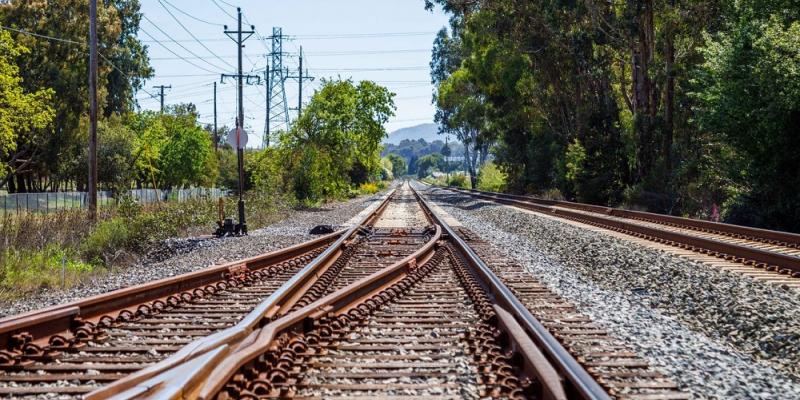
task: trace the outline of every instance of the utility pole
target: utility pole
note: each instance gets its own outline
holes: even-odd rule
[[[260,76],[244,75],[242,71],[242,50],[244,46],[243,42],[255,33],[255,27],[251,25],[251,30],[247,31],[242,31],[242,15],[241,8],[237,8],[238,18],[238,26],[236,31],[229,31],[227,25],[224,25],[224,33],[237,44],[238,72],[236,75],[230,75],[222,74],[222,81],[226,77],[232,77],[237,78],[238,102],[238,115],[236,121],[236,129],[240,135],[243,131],[244,120],[243,99],[243,93],[244,79],[247,78],[248,84],[252,78],[258,79],[260,85]],[[243,169],[244,157],[244,148],[237,146],[237,154],[239,182],[238,181],[239,197],[238,203],[239,225],[238,230],[243,234],[247,235],[247,227],[245,217],[245,203],[243,198],[244,184],[244,173]]]
[[[164,90],[167,89],[171,89],[171,85],[160,85],[158,86],[153,86],[154,89],[159,89],[160,91],[160,110],[162,114],[164,110],[164,101],[165,95]]]
[[[214,123],[214,130],[213,134],[215,151],[218,151],[219,137],[217,123],[217,85],[216,80],[213,84],[213,111],[214,115],[213,119]]]
[[[305,71],[305,76],[303,69],[303,51],[301,45],[299,55],[299,61],[298,76],[290,76],[287,78],[294,78],[298,79],[299,86],[298,99],[298,105],[297,109],[298,113],[298,120],[302,114],[303,94],[303,81],[305,80],[312,81],[316,78],[308,76],[308,71]]]
[[[90,221],[95,221],[97,217],[97,125],[97,71],[98,67],[97,52],[97,0],[89,0],[89,6],[90,28],[89,48],[90,46],[89,75],[89,116],[90,122],[89,126],[88,183],[88,212]]]

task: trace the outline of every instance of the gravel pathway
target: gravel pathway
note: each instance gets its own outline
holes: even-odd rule
[[[254,256],[309,240],[315,238],[307,232],[315,226],[322,224],[331,225],[335,228],[348,224],[366,208],[383,197],[384,192],[371,196],[363,196],[344,202],[331,202],[318,209],[294,210],[286,214],[282,220],[264,228],[252,231],[249,236],[218,239],[190,238],[169,239],[163,242],[146,257],[130,266],[101,275],[85,283],[66,290],[44,289],[40,292],[15,301],[6,303],[0,302],[0,318],[63,303],[129,286],[198,270],[209,266]]]
[[[773,286],[722,271],[543,217],[461,195],[434,189],[430,197],[467,227],[508,254],[554,291],[573,302],[614,335],[631,343],[656,366],[672,376],[699,398],[773,399],[778,398],[800,398],[800,297],[796,291]]]

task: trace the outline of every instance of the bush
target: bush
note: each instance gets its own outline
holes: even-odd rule
[[[468,180],[466,176],[464,175],[452,175],[447,183],[450,187],[451,186],[462,188],[468,188],[469,186]]]
[[[478,174],[477,185],[477,189],[485,191],[499,192],[505,189],[506,183],[506,176],[493,162],[488,162],[482,166]]]
[[[56,244],[50,244],[39,250],[26,249],[22,250],[6,249],[0,256],[0,288],[10,288],[14,290],[13,296],[24,292],[43,287],[70,286],[80,280],[81,276],[92,271],[94,267],[90,264],[80,261],[76,252],[62,248]]]
[[[364,183],[360,185],[359,189],[359,193],[368,195],[377,193],[379,190],[378,185],[374,183]]]
[[[98,223],[94,231],[87,237],[82,246],[82,252],[85,259],[95,264],[99,264],[110,265],[120,255],[120,251],[128,247],[131,242],[132,233],[127,220],[123,218],[118,217]],[[133,225],[134,229],[137,225]]]

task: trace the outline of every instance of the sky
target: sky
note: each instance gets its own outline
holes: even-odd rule
[[[447,16],[439,10],[432,12],[424,10],[424,0],[297,0],[289,1],[256,0],[142,0],[143,19],[140,26],[139,37],[147,46],[155,73],[136,97],[142,109],[159,110],[158,90],[152,86],[171,85],[165,92],[165,105],[190,102],[197,105],[201,123],[213,123],[213,82],[217,81],[217,104],[218,126],[233,126],[236,113],[236,86],[231,78],[220,84],[220,73],[235,74],[236,44],[223,33],[225,24],[233,31],[236,26],[236,6],[241,7],[244,19],[243,30],[254,24],[256,33],[245,42],[243,61],[243,73],[261,75],[267,63],[266,54],[271,51],[270,37],[274,27],[281,27],[283,35],[284,67],[289,68],[290,75],[297,76],[299,48],[304,50],[304,67],[315,81],[304,81],[303,97],[306,104],[323,78],[352,78],[356,81],[373,80],[395,92],[396,114],[385,126],[388,132],[404,127],[433,122],[434,107],[431,103],[432,86],[430,82],[429,67],[432,44],[437,31],[447,24]],[[248,147],[260,147],[264,133],[266,88],[263,81],[261,85],[247,85],[244,90],[245,128],[249,134]],[[298,79],[287,79],[285,84],[288,106],[296,109],[298,101]],[[297,111],[289,111],[293,119]]]

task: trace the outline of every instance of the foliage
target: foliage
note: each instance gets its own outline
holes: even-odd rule
[[[436,140],[429,143],[425,140],[421,138],[416,140],[404,139],[398,144],[386,144],[381,154],[383,156],[387,156],[391,154],[396,154],[405,159],[407,174],[416,174],[416,162],[418,158],[430,154],[437,153],[441,153],[444,146],[445,142],[441,140]],[[451,141],[448,146],[452,155],[460,155],[464,153],[464,149],[462,145]]]
[[[466,176],[462,174],[455,174],[451,175],[448,182],[447,183],[448,186],[451,186],[463,188],[470,188],[470,185],[468,181]]]
[[[23,80],[20,74],[20,70],[16,63],[17,58],[24,54],[30,53],[29,49],[15,42],[7,31],[0,31],[0,156],[4,157],[16,150],[19,132],[43,129],[49,127],[55,113],[49,103],[53,95],[52,89],[39,89],[34,92],[30,92],[23,87]],[[0,168],[0,179],[5,175],[4,170]]]
[[[423,178],[431,174],[435,170],[441,170],[444,165],[444,160],[441,154],[434,153],[419,158],[416,163],[416,169],[418,178]]]
[[[88,8],[83,0],[52,0],[48,1],[13,1],[0,5],[0,23],[5,26],[30,32],[41,36],[13,32],[14,42],[31,50],[21,53],[17,59],[24,92],[39,93],[51,89],[52,123],[39,127],[22,127],[17,133],[16,142],[9,154],[0,156],[15,179],[7,181],[9,192],[41,191],[59,186],[66,182],[75,182],[80,190],[86,183],[86,167],[78,163],[84,150],[83,141],[86,131],[82,130],[80,120],[88,111],[87,50],[83,44],[88,36]],[[99,63],[98,80],[98,100],[103,117],[130,112],[135,106],[134,94],[152,74],[145,48],[137,37],[140,18],[139,0],[111,0],[98,3],[98,39],[100,52],[103,56]],[[49,40],[45,36],[56,37],[63,40]]]
[[[543,0],[508,0],[486,1],[426,0],[426,7],[441,6],[450,16],[450,24],[435,38],[430,73],[436,88],[437,122],[471,148],[479,143],[491,143],[496,164],[507,177],[506,190],[542,193],[555,190],[571,199],[602,204],[621,204],[653,211],[705,217],[714,204],[722,205],[723,215],[732,221],[800,231],[800,197],[797,193],[797,140],[800,58],[798,50],[798,9],[795,3],[783,0],[722,2],[718,0],[658,2],[651,0],[632,0],[620,2],[551,2]],[[474,150],[468,157],[468,166],[476,156]]]
[[[110,265],[116,257],[117,253],[123,249],[127,248],[132,236],[131,231],[125,218],[114,218],[98,223],[93,232],[84,241],[82,247],[82,252],[85,258],[96,265]]]
[[[697,100],[698,124],[701,129],[719,134],[741,158],[733,178],[737,186],[745,189],[738,198],[733,200],[729,209],[729,220],[733,222],[791,230],[800,231],[800,196],[796,189],[800,184],[798,175],[800,139],[797,130],[800,125],[800,20],[785,24],[776,16],[762,21],[751,18],[746,14],[727,31],[706,38],[705,61],[698,70],[697,83],[702,89],[695,93]]]
[[[477,189],[485,191],[500,192],[505,189],[506,181],[505,174],[492,162],[488,162],[482,166],[478,174]]]
[[[279,148],[281,164],[286,170],[286,177],[296,197],[302,201],[317,201],[322,199],[340,197],[348,193],[350,185],[359,185],[380,174],[380,142],[386,135],[383,125],[394,113],[393,93],[369,80],[355,84],[349,80],[326,80],[314,95],[299,120],[293,125],[292,129],[281,136]]]
[[[399,178],[403,176],[407,173],[408,167],[407,169],[407,164],[405,159],[397,154],[391,153],[384,158],[388,159],[392,166],[392,171],[395,178]]]
[[[369,195],[377,193],[380,189],[376,183],[364,183],[359,186],[359,190],[360,194]]]
[[[39,250],[32,250],[28,249],[18,250],[6,248],[0,258],[0,296],[4,288],[12,288],[18,292],[28,291],[42,287],[62,287],[74,285],[84,275],[93,271],[95,266],[80,260],[72,249],[64,249],[57,244],[52,243]]]

